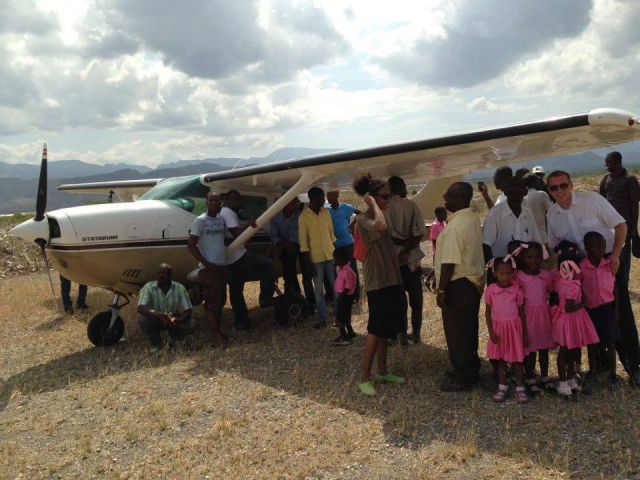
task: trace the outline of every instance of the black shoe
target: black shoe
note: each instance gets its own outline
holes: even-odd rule
[[[340,336],[338,337],[332,341],[332,344],[336,346],[343,346],[352,344],[352,342],[348,337]]]
[[[76,309],[81,310],[85,310],[89,309],[89,306],[85,303],[77,303],[76,305]]]
[[[357,338],[357,334],[353,330],[349,330],[347,333],[347,338],[351,340]]]
[[[583,376],[580,384],[581,388],[581,393],[585,395],[590,395],[593,391],[596,379],[596,375],[595,372],[590,371]]]
[[[318,321],[312,325],[314,329],[316,329],[318,330],[327,328],[327,321]]]
[[[406,332],[399,333],[400,343],[403,347],[407,347],[409,344],[408,337]]]
[[[640,388],[640,371],[637,371],[630,374],[629,375],[629,385],[634,388]]]
[[[412,333],[409,337],[409,338],[414,344],[418,344],[421,343],[421,338],[419,333]]]
[[[440,390],[444,392],[459,392],[470,391],[473,387],[470,385],[464,385],[459,383],[454,380],[446,380],[440,384]]]
[[[72,307],[72,305],[64,305],[63,308],[65,313],[70,315],[74,313],[74,311]]]

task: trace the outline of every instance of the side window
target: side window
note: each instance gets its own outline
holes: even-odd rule
[[[260,196],[253,196],[247,195],[243,197],[243,202],[241,211],[239,216],[241,220],[253,220],[257,219],[260,215],[266,211],[267,207],[267,198]]]

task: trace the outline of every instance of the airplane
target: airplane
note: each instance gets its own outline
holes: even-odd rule
[[[46,213],[47,158],[46,143],[43,153],[37,198],[36,217],[13,228],[9,234],[38,244],[54,269],[72,281],[110,290],[114,295],[111,305],[90,320],[87,331],[90,341],[98,347],[117,343],[124,333],[124,324],[119,312],[146,282],[155,279],[157,266],[164,261],[174,267],[174,279],[186,285],[198,300],[198,283],[190,274],[198,264],[186,248],[189,231],[194,218],[206,210],[205,197],[210,189],[222,193],[234,188],[244,196],[243,212],[247,221],[255,219],[256,227],[249,227],[226,248],[228,256],[252,238],[251,247],[264,252],[270,243],[268,235],[269,222],[288,202],[314,185],[329,190],[349,188],[356,177],[368,173],[385,179],[394,174],[403,177],[408,184],[424,185],[412,199],[418,205],[425,220],[432,219],[435,206],[442,205],[442,196],[450,184],[461,179],[473,170],[574,153],[621,144],[640,139],[639,116],[618,109],[604,108],[582,113],[434,138],[318,155],[207,174],[172,178],[63,185],[57,189],[68,192],[116,194],[122,202],[60,209]],[[296,323],[304,313],[303,298],[285,294],[277,302],[285,323]]]

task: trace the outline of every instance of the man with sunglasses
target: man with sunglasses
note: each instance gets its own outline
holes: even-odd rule
[[[605,198],[594,192],[574,192],[570,176],[567,172],[556,170],[547,177],[547,185],[549,193],[557,202],[547,212],[549,244],[554,247],[564,240],[568,240],[577,244],[582,254],[585,254],[583,238],[585,234],[591,231],[597,232],[604,236],[606,243],[606,250],[611,261],[612,272],[616,275],[616,287],[618,295],[618,320],[622,339],[617,344],[618,354],[629,376],[630,382],[633,386],[640,386],[640,346],[634,318],[629,299],[628,282],[625,278],[626,265],[621,265],[621,253],[627,239],[627,225],[625,220]]]

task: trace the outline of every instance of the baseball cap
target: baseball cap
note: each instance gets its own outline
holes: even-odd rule
[[[532,173],[534,174],[541,173],[545,173],[544,167],[540,166],[536,166],[532,168]]]

